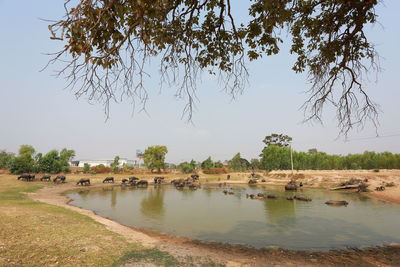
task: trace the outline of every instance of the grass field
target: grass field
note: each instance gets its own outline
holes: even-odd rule
[[[157,249],[147,249],[138,244],[130,244],[121,236],[108,230],[101,224],[88,217],[61,207],[54,206],[30,200],[25,194],[39,189],[42,186],[35,183],[16,181],[15,176],[0,175],[0,266],[118,266],[127,262],[154,262],[162,265],[178,262],[174,257]]]

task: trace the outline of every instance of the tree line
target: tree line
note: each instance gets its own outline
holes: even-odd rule
[[[265,145],[259,157],[249,161],[242,157],[240,153],[235,154],[230,160],[223,163],[220,161],[214,161],[210,156],[200,163],[192,159],[189,163],[187,161],[171,167],[179,169],[183,173],[191,173],[200,169],[207,173],[225,173],[228,169],[232,171],[263,170],[289,170],[292,168],[291,161],[291,156],[293,160],[293,169],[298,170],[346,170],[369,169],[400,169],[400,154],[385,152],[379,153],[371,151],[366,151],[361,154],[338,155],[321,152],[314,148],[310,149],[306,152],[298,151],[291,151],[290,143],[292,142],[292,138],[286,135],[280,134],[274,134],[265,137],[263,141]],[[59,151],[54,149],[45,154],[37,153],[33,147],[29,145],[22,145],[19,150],[17,155],[4,151],[0,151],[0,169],[9,169],[12,173],[17,174],[25,172],[37,172],[50,173],[69,172],[69,162],[75,155],[75,151],[65,148]],[[145,165],[149,170],[159,172],[168,168],[165,159],[168,150],[166,146],[149,146],[144,153],[144,161]],[[101,168],[106,169],[106,172],[112,172],[116,173],[133,169],[133,166],[120,166],[119,162],[120,157],[116,156],[110,167],[102,166],[90,167],[87,163],[82,170],[86,173],[99,172],[104,172]]]
[[[40,153],[36,153],[36,150],[32,146],[28,145],[21,145],[17,155],[9,152],[4,151],[0,151],[0,169],[9,169],[11,173],[16,174],[33,172],[38,173],[40,172],[45,173],[49,173],[53,174],[63,172],[70,172],[69,162],[75,155],[75,151],[65,148],[59,151],[55,149],[50,151],[45,154]]]

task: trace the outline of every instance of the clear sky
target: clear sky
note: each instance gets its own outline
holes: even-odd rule
[[[302,124],[303,114],[299,109],[307,97],[304,93],[308,88],[305,75],[297,75],[291,69],[294,60],[284,47],[280,55],[263,59],[250,64],[250,84],[242,95],[233,101],[221,88],[214,78],[204,75],[199,86],[197,107],[191,125],[180,119],[185,102],[174,98],[175,88],[165,88],[159,93],[158,76],[154,74],[148,85],[150,97],[146,113],[135,113],[132,117],[132,105],[128,102],[111,106],[111,118],[106,121],[102,105],[90,105],[84,97],[77,101],[71,92],[63,89],[66,84],[64,80],[53,77],[52,68],[39,72],[49,58],[42,53],[55,52],[59,43],[49,40],[48,23],[39,19],[60,19],[63,14],[63,1],[45,0],[28,1],[0,0],[0,149],[16,152],[21,144],[32,144],[39,152],[46,152],[54,148],[60,149],[64,147],[75,149],[78,159],[92,159],[111,158],[117,155],[134,159],[136,149],[144,149],[150,145],[166,145],[169,150],[167,161],[177,163],[189,159],[203,160],[210,155],[216,160],[230,159],[237,151],[249,159],[258,156],[263,147],[262,138],[272,133],[284,133],[293,137],[294,150],[306,150],[314,147],[321,151],[338,154],[359,153],[365,150],[400,152],[400,67],[400,31],[398,15],[400,1],[386,1],[378,7],[379,20],[382,26],[377,25],[368,30],[370,40],[375,43],[380,54],[383,71],[378,77],[378,82],[372,77],[367,89],[373,99],[381,105],[379,135],[398,135],[390,137],[370,139],[361,139],[375,136],[375,129],[369,124],[363,130],[350,132],[349,142],[336,138],[339,131],[336,127],[333,108],[327,108],[324,114],[324,124]]]

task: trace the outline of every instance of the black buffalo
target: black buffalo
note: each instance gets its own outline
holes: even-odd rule
[[[20,180],[33,181],[35,179],[35,175],[26,174],[26,173],[24,174],[22,174],[16,179]]]
[[[114,177],[108,177],[104,179],[103,182],[103,183],[107,182],[110,183],[108,182],[114,183]]]
[[[157,184],[161,184],[164,179],[164,177],[154,177],[154,183]]]
[[[41,177],[40,180],[41,181],[51,181],[51,176],[49,175],[45,175]]]
[[[83,186],[89,186],[90,184],[90,179],[88,179],[82,178],[84,179],[80,179],[76,184],[76,185],[80,185],[79,184]]]
[[[137,184],[135,185],[140,186],[147,187],[148,185],[148,181],[144,180],[141,180],[135,183]]]
[[[65,183],[66,179],[66,177],[64,176],[56,176],[53,180],[54,183],[58,182]]]

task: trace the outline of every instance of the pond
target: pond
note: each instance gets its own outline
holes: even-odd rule
[[[314,189],[303,189],[299,192],[285,192],[281,187],[251,186],[229,186],[234,195],[224,195],[223,188],[213,185],[207,185],[198,190],[183,189],[178,190],[171,186],[150,186],[146,188],[114,187],[97,188],[71,192],[66,195],[73,200],[69,204],[90,210],[125,225],[164,233],[171,236],[186,237],[200,241],[239,244],[258,248],[275,246],[288,249],[301,250],[328,250],[332,248],[342,248],[380,245],[393,242],[400,243],[400,206],[358,194]],[[246,198],[246,194],[256,194],[259,193],[275,194],[278,198],[262,200]],[[328,200],[345,200],[350,203],[346,206],[329,206],[324,203]],[[313,199],[309,202],[296,200],[290,201],[286,197],[302,194]]]

